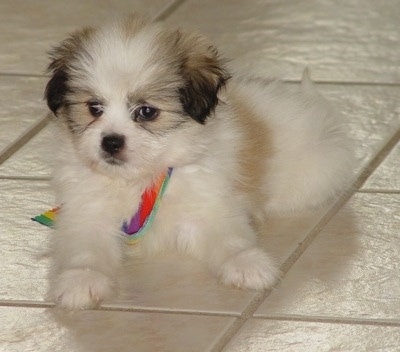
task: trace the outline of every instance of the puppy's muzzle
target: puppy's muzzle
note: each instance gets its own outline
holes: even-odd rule
[[[124,148],[125,144],[125,137],[122,135],[115,134],[111,134],[103,137],[101,145],[102,149],[109,154],[109,155],[114,156],[118,153]]]

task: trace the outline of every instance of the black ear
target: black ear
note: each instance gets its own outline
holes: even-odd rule
[[[186,113],[199,123],[204,124],[207,118],[213,111],[218,103],[218,94],[220,90],[226,83],[230,76],[224,67],[222,60],[219,57],[217,50],[204,38],[198,35],[192,34],[183,34],[177,31],[177,44],[179,49],[181,62],[181,73],[184,79],[185,85],[179,89],[180,99]]]
[[[50,63],[47,70],[52,76],[47,85],[45,91],[45,98],[47,101],[48,106],[52,112],[56,115],[59,108],[61,108],[65,103],[65,97],[69,90],[68,83],[69,77],[68,73],[72,61],[77,58],[78,53],[83,54],[84,52],[85,43],[91,38],[95,30],[90,27],[85,27],[73,33],[66,39],[50,51]]]
[[[50,57],[51,61],[48,67],[47,72],[51,74],[51,77],[46,86],[45,93],[45,99],[50,110],[56,115],[59,108],[63,106],[65,102],[65,96],[68,91],[68,64],[76,50],[76,46],[74,45],[74,37],[71,36],[62,42],[50,52]]]
[[[59,69],[54,72],[52,77],[47,84],[45,91],[45,99],[47,100],[47,104],[50,110],[57,116],[57,111],[64,103],[65,96],[68,90],[67,82],[68,80],[68,76],[64,69]]]

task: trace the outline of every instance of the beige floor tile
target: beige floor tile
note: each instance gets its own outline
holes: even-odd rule
[[[398,319],[400,312],[400,283],[398,279],[400,250],[399,232],[400,224],[400,194],[357,194],[326,226],[318,237],[288,272],[279,286],[266,299],[257,312],[258,316],[281,315],[322,316],[368,319]]]
[[[354,167],[358,172],[358,165],[366,166],[366,164],[385,144],[400,127],[400,107],[397,102],[400,91],[400,87],[372,86],[355,85],[351,86],[341,85],[337,86],[333,85],[320,85],[320,90],[332,104],[332,106],[342,113],[343,123],[351,139],[354,140],[354,153],[358,162]]]
[[[47,112],[47,108],[43,100],[43,96],[46,80],[42,78],[28,77],[12,77],[0,75],[0,104],[1,108],[0,113],[0,154],[9,144],[26,131],[36,122],[43,118]],[[1,71],[1,63],[0,68]]]
[[[322,209],[311,214],[297,215],[273,216],[268,217],[259,232],[259,244],[266,252],[270,253],[279,264],[283,263],[306,237],[313,228],[319,222],[321,218],[328,210],[330,206],[327,206],[326,209]]]
[[[287,352],[356,352],[365,351],[372,352],[376,351],[395,352],[399,350],[400,331],[400,327],[369,326],[367,325],[352,325],[336,323],[326,323],[283,321],[279,321],[255,319],[250,319],[243,327],[239,334],[234,337],[224,350],[224,352],[264,352],[268,351]]]
[[[0,192],[1,196],[0,207],[0,246],[1,250],[0,263],[0,299],[11,300],[37,300],[42,301],[47,289],[47,282],[46,278],[48,266],[48,260],[45,255],[49,248],[49,238],[52,234],[50,230],[30,220],[31,217],[39,214],[48,209],[49,205],[54,202],[47,182],[37,182],[0,180]]]
[[[260,76],[281,74],[290,79],[299,79],[304,68],[310,66],[319,80],[329,80],[375,82],[400,82],[400,71],[398,63],[400,48],[397,44],[400,36],[398,25],[400,18],[397,0],[378,2],[374,0],[343,2],[319,0],[307,1],[265,1],[249,0],[244,7],[242,1],[222,0],[217,2],[213,0],[189,1],[184,4],[169,18],[168,22],[195,29],[205,33],[212,38],[221,49],[222,53],[234,60],[233,67],[252,71]]]
[[[37,352],[63,352],[67,351],[76,352],[134,351],[141,352],[175,352],[182,351],[201,352],[208,351],[232,322],[233,318],[188,315],[168,315],[157,313],[152,313],[89,311],[66,314],[62,312],[56,312],[52,309],[4,307],[0,307],[0,323],[2,327],[0,334],[0,350],[10,352],[32,351]]]
[[[248,305],[255,295],[254,291],[246,291],[222,286],[203,264],[187,258],[172,255],[156,257],[150,261],[141,261],[127,258],[120,272],[119,289],[114,301],[104,303],[109,306],[132,307],[155,309],[185,311],[219,312],[238,315]],[[55,205],[48,183],[39,181],[28,181],[0,180],[0,192],[2,199],[0,203],[0,247],[2,251],[0,258],[0,300],[19,300],[44,301],[48,286],[47,273],[49,266],[48,254],[50,237],[55,235],[53,231],[30,220],[31,217],[39,214]],[[129,245],[125,250],[129,253]]]
[[[365,190],[375,190],[396,191],[400,191],[400,144],[398,144],[392,151],[388,156],[366,182],[363,188]]]
[[[148,261],[129,259],[125,262],[120,274],[118,295],[113,302],[105,304],[108,306],[144,308],[162,310],[189,311],[218,313],[239,315],[255,296],[256,292],[237,289],[221,285],[213,274],[207,268],[204,264],[187,258],[180,257],[175,254],[157,256]]]
[[[48,126],[35,136],[24,146],[20,149],[9,159],[2,164],[0,164],[0,176],[5,178],[10,177],[35,178],[39,177],[44,178],[50,178],[52,173],[53,158],[54,156],[52,151],[54,150],[52,145],[53,135],[51,126]]]
[[[59,41],[65,38],[68,33],[84,25],[95,25],[111,18],[118,17],[136,10],[154,17],[172,1],[166,0],[154,0],[150,1],[140,0],[89,0],[85,1],[73,0],[69,1],[68,5],[60,1],[44,0],[29,2],[21,0],[2,0],[0,4],[0,45],[2,49],[0,55],[0,73],[6,73],[43,74],[48,63],[46,52]]]

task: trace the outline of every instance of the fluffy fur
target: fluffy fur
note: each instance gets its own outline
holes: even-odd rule
[[[264,289],[272,286],[280,274],[271,257],[257,247],[253,222],[271,212],[297,211],[319,206],[339,193],[349,176],[351,159],[347,141],[336,119],[305,74],[301,87],[290,87],[275,80],[239,79],[231,78],[216,50],[204,37],[150,23],[134,15],[120,22],[100,28],[85,28],[73,34],[52,51],[49,70],[52,75],[45,94],[57,128],[58,161],[54,176],[58,199],[63,206],[57,224],[57,234],[54,238],[54,257],[50,294],[59,306],[72,309],[92,307],[111,296],[115,289],[114,275],[120,264],[124,245],[119,233],[120,225],[137,211],[142,193],[167,167],[174,167],[173,175],[151,231],[134,247],[136,251],[149,255],[165,250],[176,250],[204,261],[224,284],[251,289]]]

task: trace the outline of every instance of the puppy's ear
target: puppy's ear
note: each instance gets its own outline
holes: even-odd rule
[[[196,34],[186,34],[176,31],[176,43],[180,57],[180,66],[185,85],[179,89],[180,97],[181,102],[186,113],[199,123],[204,124],[207,118],[213,111],[218,103],[218,94],[220,90],[226,83],[230,76],[226,70],[221,59],[220,59],[216,48],[209,44],[207,40],[201,36]]]
[[[58,110],[64,103],[64,98],[68,90],[67,84],[68,76],[65,69],[59,69],[54,71],[52,77],[47,84],[45,91],[45,99],[47,100],[47,104],[50,110],[56,115]]]
[[[84,43],[94,31],[92,28],[88,27],[74,33],[68,38],[50,51],[50,59],[51,61],[48,67],[47,72],[51,74],[51,78],[47,84],[45,91],[45,99],[50,110],[56,115],[58,110],[65,104],[65,97],[69,90],[68,84],[69,78],[70,65],[73,59],[76,58],[78,53],[82,51],[84,47]]]

